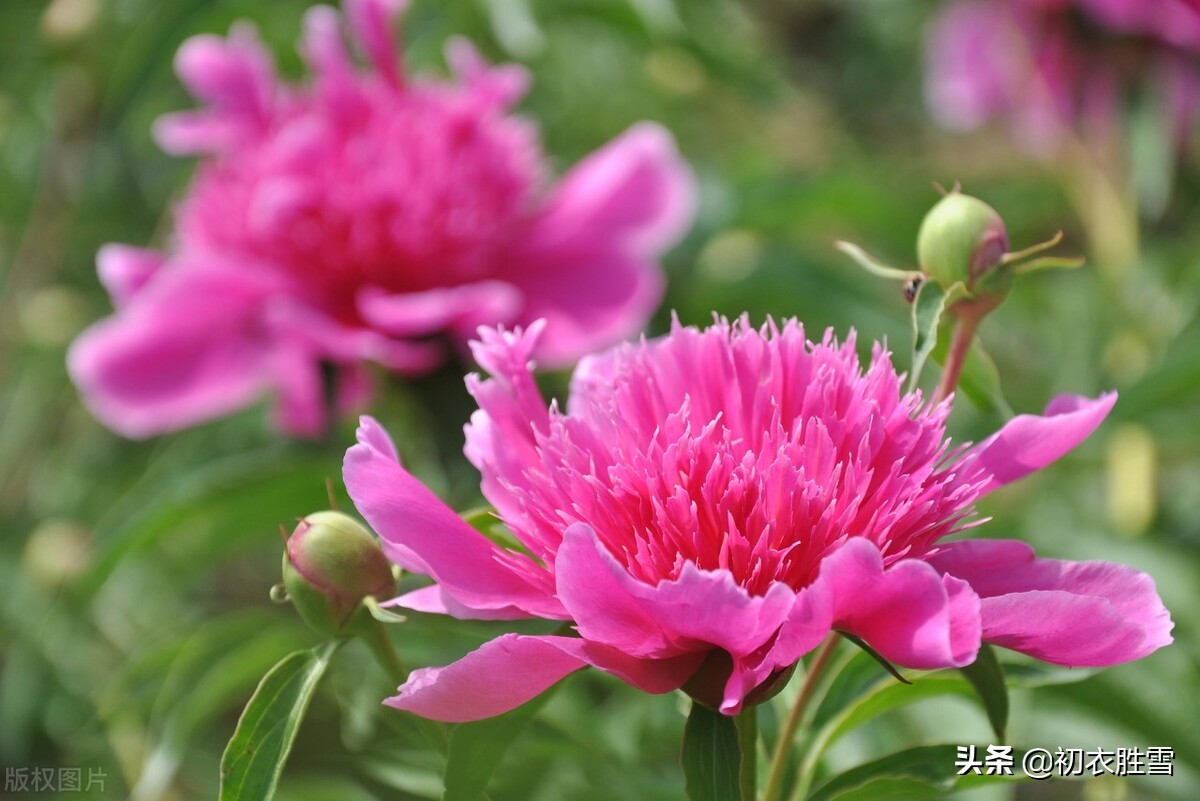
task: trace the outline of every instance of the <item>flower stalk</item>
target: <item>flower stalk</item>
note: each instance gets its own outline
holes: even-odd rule
[[[791,746],[798,732],[809,702],[822,675],[835,652],[839,643],[839,635],[835,632],[831,632],[816,653],[806,674],[798,696],[789,713],[782,727],[773,754],[762,801],[778,801],[781,797]]]

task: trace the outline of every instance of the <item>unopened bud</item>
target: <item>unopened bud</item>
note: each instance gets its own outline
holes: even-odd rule
[[[331,510],[308,515],[301,521],[287,542],[283,562],[283,578],[288,597],[307,624],[325,636],[353,634],[371,620],[361,601],[368,596],[387,598],[394,594],[396,582],[389,562],[375,537],[361,524],[347,515]]]
[[[927,276],[948,288],[961,281],[972,293],[980,288],[981,280],[1000,263],[1009,246],[1007,231],[999,214],[985,202],[956,190],[943,197],[925,216],[918,234],[918,258],[921,269]]]

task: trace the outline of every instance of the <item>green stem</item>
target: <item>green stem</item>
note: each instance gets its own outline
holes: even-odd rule
[[[736,722],[739,738],[739,744],[742,756],[739,780],[741,791],[741,797],[743,801],[755,801],[757,792],[757,745],[758,737],[757,706],[747,706],[736,716]]]
[[[407,680],[408,673],[399,656],[393,646],[384,626],[378,621],[373,621],[362,637],[383,669],[398,686]]]
[[[391,680],[398,686],[404,683],[408,676],[408,672],[396,651],[387,632],[386,626],[377,620],[372,620],[372,624],[360,635]],[[449,735],[444,724],[437,721],[427,719],[414,714],[410,716],[413,725],[422,738],[426,740],[429,746],[438,752],[444,754],[448,747]]]
[[[839,634],[831,632],[816,654],[806,674],[798,696],[780,732],[771,761],[763,801],[778,801],[781,796],[790,752],[808,703],[812,696],[820,677],[836,650],[839,639]]]

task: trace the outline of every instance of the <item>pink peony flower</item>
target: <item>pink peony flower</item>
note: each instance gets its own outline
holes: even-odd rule
[[[1052,462],[1086,438],[1108,414],[1116,398],[1057,397],[1042,417],[1021,415],[976,447],[951,448],[944,433],[949,403],[930,406],[916,394],[903,394],[887,353],[877,347],[866,370],[861,369],[853,340],[811,343],[795,320],[754,330],[744,319],[700,330],[675,324],[669,336],[585,359],[575,372],[565,412],[542,401],[529,370],[543,325],[507,333],[483,328],[474,355],[492,378],[468,377],[468,387],[480,405],[467,428],[466,455],[482,471],[484,493],[523,548],[500,548],[467,524],[403,469],[383,429],[366,417],[345,460],[344,480],[359,510],[382,537],[387,555],[408,570],[429,575],[437,583],[396,599],[398,606],[466,618],[570,620],[579,636],[502,635],[448,667],[417,670],[388,704],[433,718],[457,722],[499,714],[530,699],[572,671],[591,664],[651,693],[680,688],[712,654],[727,654],[718,706],[728,715],[836,629],[859,636],[890,661],[917,669],[969,665],[984,640],[1063,665],[1107,665],[1140,658],[1170,642],[1171,622],[1148,576],[1117,564],[1040,559],[1018,540],[945,540],[976,523],[972,504],[981,496]]]
[[[938,121],[950,129],[972,129],[995,117],[1009,121],[1023,145],[1033,153],[1050,154],[1064,134],[1080,123],[1104,132],[1112,130],[1124,90],[1131,86],[1151,90],[1150,100],[1158,104],[1171,134],[1180,142],[1187,136],[1200,103],[1200,4],[1193,0],[967,0],[951,3],[932,23],[927,47],[926,86],[931,109]]]
[[[509,111],[524,92],[529,76],[518,66],[489,67],[465,41],[452,41],[446,53],[456,81],[411,78],[401,72],[389,27],[405,4],[397,0],[345,0],[345,22],[372,69],[359,71],[342,43],[342,19],[332,8],[316,6],[306,16],[301,50],[314,75],[308,84],[283,84],[251,28],[236,25],[228,39],[198,35],[181,46],[176,63],[179,76],[203,108],[166,116],[155,125],[157,139],[168,153],[201,157],[195,180],[176,210],[174,240],[167,254],[112,244],[99,252],[99,273],[118,310],[83,335],[70,352],[69,368],[87,403],[106,424],[129,436],[145,436],[215,418],[272,392],[278,399],[278,424],[292,433],[313,434],[325,425],[323,371],[335,370],[342,407],[363,398],[366,360],[406,375],[430,369],[445,357],[442,339],[463,345],[478,325],[551,320],[537,355],[546,364],[561,365],[639,331],[660,300],[664,282],[656,260],[682,233],[692,214],[692,181],[667,132],[653,124],[639,124],[576,166],[554,188],[544,189],[546,168],[534,125]]]

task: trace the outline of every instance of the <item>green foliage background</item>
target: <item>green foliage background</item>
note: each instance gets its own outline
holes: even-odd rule
[[[970,790],[969,798],[1194,799],[1200,791],[1200,287],[1200,200],[1195,143],[1170,170],[1152,169],[1164,154],[1135,152],[1133,176],[1070,158],[1047,164],[1024,157],[1000,128],[966,136],[941,133],[928,123],[921,93],[922,31],[938,3],[846,0],[737,3],[730,0],[417,0],[404,25],[408,60],[415,70],[442,70],[441,47],[448,35],[467,34],[492,58],[526,63],[536,79],[522,110],[539,120],[549,152],[563,168],[639,119],[658,119],[674,132],[699,178],[702,200],[695,230],[667,259],[672,288],[652,331],[663,331],[673,308],[685,323],[705,323],[712,313],[799,316],[812,331],[857,328],[862,349],[885,337],[907,365],[909,313],[897,287],[865,276],[832,248],[835,238],[850,238],[896,264],[912,264],[916,226],[936,197],[930,181],[959,182],[1003,213],[1016,247],[1065,229],[1069,249],[1089,256],[1087,269],[1026,280],[981,329],[1015,411],[1037,411],[1056,392],[1121,391],[1114,415],[1088,443],[1046,472],[986,499],[987,534],[1029,539],[1044,556],[1122,561],[1152,573],[1176,622],[1176,644],[1139,663],[1105,671],[1078,683],[1015,694],[1011,738],[1023,746],[1174,747],[1177,776]],[[341,451],[353,440],[349,422],[321,443],[278,441],[260,409],[176,435],[136,444],[107,433],[82,409],[64,371],[64,348],[82,327],[110,310],[94,274],[94,253],[103,242],[161,243],[192,164],[159,153],[148,135],[153,118],[189,104],[170,67],[177,44],[195,32],[224,32],[235,18],[253,19],[288,74],[300,73],[295,48],[303,0],[6,0],[0,4],[0,766],[76,766],[106,771],[106,787],[68,797],[182,799],[216,797],[219,755],[256,680],[288,651],[315,642],[289,608],[270,605],[266,591],[278,578],[280,524],[327,505],[325,479],[338,482]],[[674,696],[648,697],[593,672],[574,676],[555,692],[507,755],[489,789],[492,799],[677,799],[684,791],[677,757],[686,706]],[[377,708],[391,687],[357,643],[343,650],[301,733],[278,797],[286,799],[440,798],[441,768],[402,716]],[[477,479],[460,455],[461,429],[471,408],[456,365],[416,382],[388,381],[375,412],[393,432],[409,465],[459,509],[479,503]],[[830,774],[915,742],[991,742],[985,717],[968,699],[931,700],[889,713],[839,742],[824,766]],[[410,665],[450,662],[500,628],[415,616],[395,634]],[[957,439],[980,439],[1002,421],[960,402],[951,424]],[[1137,219],[1134,196],[1116,187],[1137,185],[1150,200],[1171,192],[1165,209]],[[547,391],[561,392],[564,376],[548,376]]]

